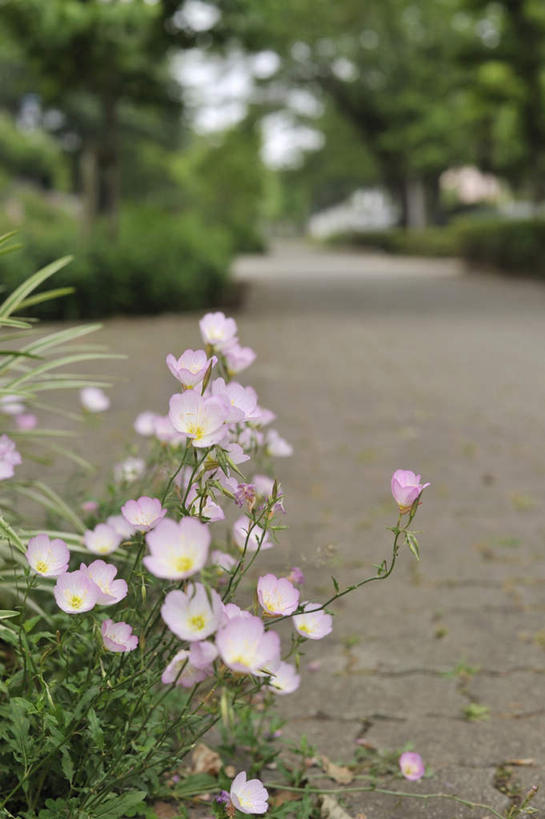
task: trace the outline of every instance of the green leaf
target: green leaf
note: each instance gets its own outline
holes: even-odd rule
[[[138,807],[144,807],[143,803],[147,795],[145,791],[132,791],[118,796],[112,795],[101,805],[93,809],[93,816],[97,819],[104,816],[104,819],[119,819],[124,815],[126,811]]]
[[[8,610],[0,610],[0,620],[6,619],[18,616],[20,612]]]
[[[31,276],[25,281],[14,291],[10,295],[0,306],[0,319],[6,319],[13,313],[34,289],[35,289],[44,281],[71,261],[72,256],[66,256],[49,264]]]
[[[339,592],[339,586],[338,582],[335,577],[332,576],[331,579],[334,586],[336,592]]]
[[[2,516],[0,514],[0,533],[7,539],[9,543],[15,546],[18,550],[24,554],[26,554],[26,547],[18,535]]]
[[[71,758],[66,747],[63,746],[61,750],[61,766],[63,773],[71,785],[74,773],[74,766]]]
[[[409,532],[405,532],[406,541],[408,546],[410,550],[416,558],[418,560],[420,560],[419,546],[418,541],[416,537],[413,533]]]

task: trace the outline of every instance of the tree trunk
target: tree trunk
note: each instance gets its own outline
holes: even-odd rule
[[[120,186],[119,151],[117,101],[111,98],[104,98],[103,103],[103,132],[97,155],[98,163],[98,202],[97,213],[106,218],[111,236],[115,238],[118,230],[119,214]]]

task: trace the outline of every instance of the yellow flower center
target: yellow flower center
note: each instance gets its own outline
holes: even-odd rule
[[[198,440],[206,433],[202,426],[194,425],[189,425],[187,434],[194,436],[195,439]]]
[[[205,625],[205,621],[204,617],[200,615],[196,615],[190,619],[190,624],[194,631],[198,631],[202,630]]]
[[[81,596],[74,594],[72,594],[69,598],[69,605],[74,609],[78,609],[82,606],[83,602],[83,598]]]
[[[192,558],[185,556],[174,558],[173,565],[176,572],[186,572],[191,570],[194,564],[194,560]]]
[[[42,561],[38,561],[35,567],[36,571],[40,573],[44,573],[48,571],[48,565],[45,561],[41,560]]]

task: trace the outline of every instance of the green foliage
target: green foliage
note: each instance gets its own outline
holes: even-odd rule
[[[9,174],[32,180],[41,184],[46,187],[65,188],[67,183],[67,166],[59,145],[53,138],[44,131],[39,129],[25,132],[16,127],[14,120],[7,114],[0,111],[0,168]]]
[[[533,276],[537,278],[545,278],[545,220],[540,218],[510,221],[496,220],[465,222],[458,227],[460,254],[473,266],[492,267],[513,276]]]
[[[458,230],[454,227],[433,227],[417,230],[392,229],[342,233],[331,236],[327,241],[331,244],[338,245],[348,245],[382,250],[389,253],[407,255],[447,257],[458,255]]]
[[[63,251],[74,252],[75,258],[68,271],[57,274],[55,283],[60,287],[71,286],[75,291],[61,299],[33,306],[32,313],[46,319],[69,319],[195,309],[217,303],[225,290],[231,250],[229,235],[219,227],[208,227],[197,215],[168,213],[152,207],[134,207],[123,210],[118,238],[112,240],[106,225],[98,224],[88,236],[83,237],[75,219],[58,210],[52,211],[48,220],[39,219],[23,226],[19,235],[24,248],[21,253],[0,258],[0,276],[4,285],[11,288],[23,281],[31,270],[49,262]]]

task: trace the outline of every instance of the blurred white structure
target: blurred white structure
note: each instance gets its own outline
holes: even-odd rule
[[[354,231],[360,232],[390,228],[396,224],[399,214],[391,199],[383,189],[361,189],[354,192],[345,202],[322,211],[311,217],[308,224],[308,231],[311,236],[322,239],[335,234]]]
[[[482,173],[476,166],[464,166],[449,169],[442,174],[440,180],[441,188],[446,191],[454,193],[463,204],[474,204],[484,201],[495,202],[505,195],[505,191],[497,177],[491,174]]]

